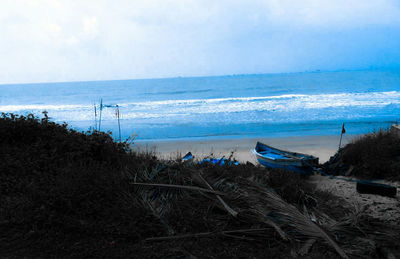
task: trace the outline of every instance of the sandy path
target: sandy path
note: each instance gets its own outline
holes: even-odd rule
[[[378,195],[368,194],[361,194],[356,191],[356,182],[345,181],[341,179],[352,179],[354,178],[340,176],[340,179],[336,179],[331,177],[318,175],[311,176],[311,181],[316,184],[317,189],[328,191],[335,195],[343,198],[348,202],[347,206],[357,206],[361,209],[365,209],[365,212],[374,217],[396,224],[400,225],[400,199],[399,195],[400,187],[400,182],[377,181],[380,183],[388,184],[397,188],[397,196],[393,198]]]

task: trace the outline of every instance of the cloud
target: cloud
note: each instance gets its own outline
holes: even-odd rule
[[[96,35],[98,31],[98,27],[97,18],[95,17],[90,17],[92,18],[87,18],[83,19],[83,33],[87,35],[91,35],[95,36]]]
[[[109,0],[1,0],[0,5],[0,55],[0,83],[111,79],[221,74],[300,71],[317,68],[329,69],[354,68],[384,65],[399,65],[400,55],[394,46],[400,41],[400,5],[398,1],[384,0],[307,0],[301,1],[279,0],[223,0],[219,1],[203,0],[121,0],[117,2]],[[356,49],[362,49],[367,52],[361,53]]]
[[[315,0],[294,1],[286,0],[276,0],[272,1],[267,1],[266,5],[270,15],[270,21],[274,23],[296,26],[314,26],[318,27],[329,26],[334,26],[349,27],[375,25],[388,25],[400,23],[400,11],[398,2],[389,0],[373,0],[369,1],[355,0],[335,0],[331,1]]]

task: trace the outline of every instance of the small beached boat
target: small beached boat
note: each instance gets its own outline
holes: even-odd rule
[[[257,144],[253,152],[256,156],[259,163],[264,166],[270,168],[282,168],[300,173],[307,174],[311,173],[313,171],[313,167],[318,165],[318,158],[310,155],[280,150],[264,144],[257,141]]]
[[[182,158],[182,162],[189,161],[193,159],[194,157],[191,152],[189,152]]]
[[[225,164],[227,164],[230,166],[235,165],[239,165],[239,162],[235,160],[229,160],[224,157],[220,158],[211,158],[210,157],[203,159],[204,160],[198,162],[198,164],[209,163],[222,166]],[[191,152],[189,152],[182,158],[182,162],[191,161],[194,157]]]

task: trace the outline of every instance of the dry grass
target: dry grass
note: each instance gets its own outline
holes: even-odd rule
[[[326,171],[332,174],[348,174],[359,178],[370,179],[385,179],[395,181],[400,181],[400,138],[396,135],[387,130],[380,130],[380,131],[362,136],[347,145],[336,154],[334,158],[329,161],[325,164]]]
[[[306,256],[310,258],[333,257],[377,257],[376,247],[385,246],[392,248],[391,242],[399,242],[399,232],[389,229],[360,212],[347,210],[338,205],[333,207],[330,201],[337,198],[319,193],[301,176],[280,170],[270,171],[250,164],[237,166],[184,163],[178,160],[158,160],[152,152],[140,153],[131,152],[124,143],[115,143],[109,135],[97,132],[79,133],[48,121],[15,116],[4,115],[0,122],[0,131],[5,137],[0,140],[0,155],[6,158],[0,166],[0,255],[13,258],[46,257],[69,258],[150,258],[183,257],[217,258],[226,257],[275,257]],[[385,235],[390,237],[390,241],[383,239]]]

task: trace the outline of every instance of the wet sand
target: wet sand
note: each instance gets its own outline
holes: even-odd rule
[[[319,157],[320,163],[326,162],[331,156],[335,154],[338,148],[340,136],[330,136],[310,136],[292,137],[270,138],[247,138],[225,139],[217,139],[162,141],[158,142],[154,141],[139,141],[134,144],[134,149],[143,150],[154,150],[159,157],[167,159],[180,157],[190,151],[196,158],[201,159],[211,154],[215,157],[229,157],[232,152],[234,158],[238,161],[256,163],[255,155],[250,151],[255,147],[257,140],[280,149],[313,155]],[[356,135],[343,135],[342,146],[348,143],[353,139],[357,137]]]

